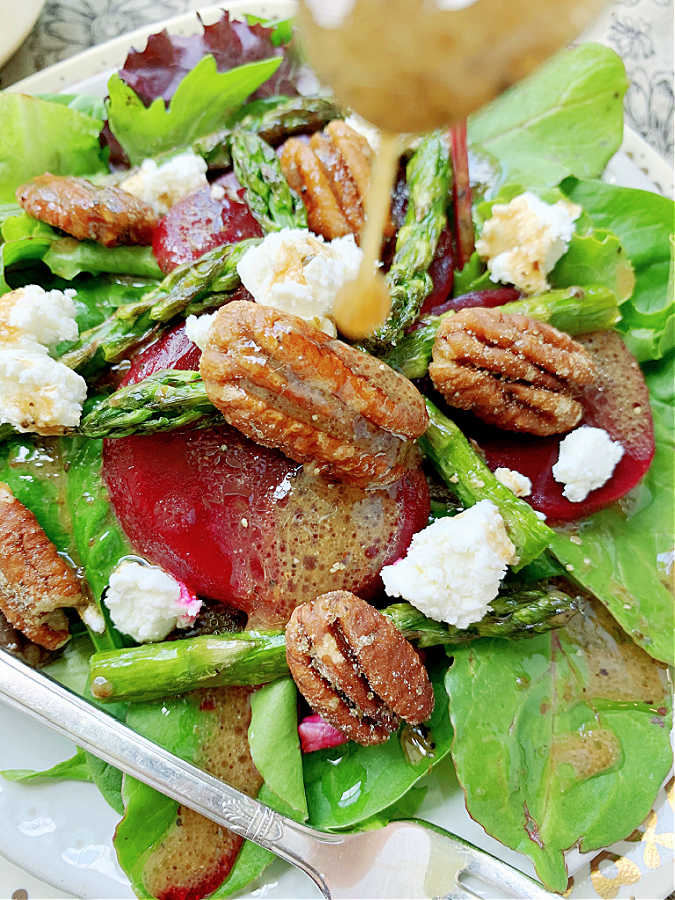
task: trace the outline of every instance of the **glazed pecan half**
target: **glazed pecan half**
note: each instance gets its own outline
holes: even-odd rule
[[[16,499],[7,485],[0,482],[0,607],[9,623],[32,641],[49,650],[55,650],[69,639],[68,621],[63,610],[67,607],[81,607],[85,604],[76,575],[60,556],[31,511]]]
[[[429,373],[435,385],[451,406],[469,410],[484,421],[504,429],[541,435],[549,435],[564,432],[574,427],[582,417],[583,410],[575,395],[594,378],[593,362],[585,349],[566,334],[549,325],[521,315],[503,313],[499,309],[470,308],[444,319],[435,340]]]
[[[426,671],[416,651],[387,617],[363,600],[348,591],[335,591],[323,595],[296,608],[286,628],[286,654],[290,671],[300,691],[314,711],[352,740],[365,745],[383,742],[394,731],[401,719],[411,724],[420,724],[430,717],[434,704],[433,690]]]
[[[414,445],[410,442],[425,431],[428,419],[423,399],[412,383],[379,360],[330,337],[302,319],[272,308],[239,300],[222,307],[213,322],[200,365],[208,397],[229,423],[259,444],[280,449],[294,461],[312,464],[315,471],[329,478],[365,487],[393,483],[408,469]]]
[[[322,132],[316,132],[308,142],[292,137],[283,146],[280,158],[283,172],[290,185],[301,195],[307,209],[309,228],[329,239],[352,233],[358,237],[363,227],[365,217],[364,206],[370,175],[373,152],[367,140],[343,121],[332,121]],[[390,222],[387,232],[388,237],[392,228]]]
[[[18,188],[16,194],[19,203],[25,211],[35,218],[60,229],[79,240],[89,239],[109,247],[124,244],[148,245],[152,243],[152,232],[158,221],[158,216],[152,207],[124,190],[113,186],[98,186],[83,178],[71,176],[58,176],[47,173],[37,177]]]

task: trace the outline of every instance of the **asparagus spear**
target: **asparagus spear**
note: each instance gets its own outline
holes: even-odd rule
[[[286,228],[307,228],[307,213],[300,197],[290,188],[282,171],[279,159],[271,146],[253,132],[235,129],[231,139],[231,151],[234,170],[240,183],[245,187],[246,201],[254,216],[265,232],[276,231]]]
[[[397,236],[394,259],[386,277],[391,297],[391,310],[388,318],[369,339],[366,345],[372,352],[383,352],[398,342],[407,327],[415,321],[424,300],[433,286],[428,270],[433,258],[440,235],[447,222],[446,209],[448,198],[449,170],[447,145],[437,133],[425,138],[407,164],[406,174],[409,194],[408,206],[405,221]]]
[[[574,286],[557,290],[507,303],[499,308],[505,313],[525,315],[547,323],[572,335],[610,328],[619,321],[620,315],[616,297],[611,290],[603,286],[590,285],[584,288]],[[406,336],[382,358],[390,366],[411,379],[423,377],[427,372],[436,335],[443,320],[455,314],[452,310],[438,316],[430,316],[422,319],[420,327]]]
[[[326,97],[275,97],[260,101],[255,101],[248,105],[249,112],[244,114],[237,124],[237,128],[258,134],[262,139],[274,145],[286,137],[302,132],[309,133],[320,129],[331,120],[343,117],[343,112],[333,99]],[[226,129],[199,139],[192,146],[193,151],[203,157],[210,168],[229,168],[232,164],[230,139],[232,134],[232,129]]]
[[[284,632],[248,632],[202,636],[96,653],[90,658],[90,686],[95,698],[104,702],[127,700],[142,701],[210,686],[260,684],[287,675]],[[464,630],[428,619],[408,603],[397,603],[383,609],[402,633],[420,647],[439,646],[449,647],[482,637],[495,636],[514,638],[562,626],[576,611],[576,602],[560,590],[543,586],[496,598],[492,605],[494,611],[486,615],[482,621]]]
[[[79,432],[87,438],[117,438],[135,434],[151,433],[189,427],[208,427],[223,422],[222,416],[213,406],[207,397],[203,381],[197,371],[163,370],[152,374],[137,384],[129,385],[119,389],[111,395],[97,402],[84,416],[79,427]]]
[[[160,325],[166,323],[179,314],[187,315],[218,307],[226,301],[230,292],[240,284],[236,269],[238,262],[247,250],[260,239],[248,239],[238,243],[221,246],[205,254],[195,263],[181,265],[163,279],[159,285],[147,292],[137,301],[120,307],[109,317],[97,326],[82,333],[77,343],[59,359],[73,369],[91,374],[106,364],[121,359],[127,350],[147,337]]]
[[[426,403],[430,421],[428,429],[418,442],[423,452],[432,463],[451,489],[467,508],[480,500],[489,499],[497,505],[504,520],[505,526],[511,540],[516,547],[517,563],[511,567],[516,571],[529,563],[541,554],[550,542],[551,531],[526,502],[518,498],[507,488],[499,482],[459,428],[427,398]]]

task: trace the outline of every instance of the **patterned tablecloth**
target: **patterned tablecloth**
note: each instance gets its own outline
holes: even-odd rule
[[[666,159],[673,160],[673,0],[620,0],[607,10],[585,37],[610,45],[623,57],[630,81],[626,102],[626,122]],[[23,45],[0,71],[0,87],[4,87],[60,60],[146,24],[164,19],[206,4],[207,0],[89,0],[47,0],[35,27]],[[673,781],[667,787],[670,803],[666,805],[660,821],[652,814],[640,829],[611,851],[603,851],[589,864],[594,897],[610,898],[635,896],[645,898],[656,896],[654,873],[663,866],[672,868],[673,828],[672,823]],[[11,897],[16,899],[64,896],[0,857],[0,900]],[[21,0],[0,0],[11,16],[11,7]]]

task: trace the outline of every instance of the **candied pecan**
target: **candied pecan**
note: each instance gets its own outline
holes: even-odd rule
[[[317,473],[359,486],[382,485],[397,481],[410,466],[411,441],[426,430],[427,416],[424,401],[411,382],[375,358],[326,335],[302,319],[272,308],[237,300],[221,308],[214,320],[200,366],[208,397],[230,424],[261,445],[281,449],[288,457],[303,463],[312,463]]]
[[[504,313],[497,309],[473,308],[463,310],[443,321],[435,340],[429,373],[435,386],[452,406],[471,411],[482,420],[508,430],[547,435],[563,432],[572,428],[581,420],[583,408],[574,395],[594,378],[593,362],[584,348],[566,334],[549,325],[522,315]]]
[[[383,742],[395,730],[400,719],[415,725],[428,720],[434,705],[434,693],[426,671],[416,651],[387,617],[363,600],[348,591],[335,591],[323,595],[296,608],[286,628],[286,656],[291,673],[299,689],[313,710],[352,740],[365,745]]]
[[[352,233],[358,237],[363,227],[365,217],[364,204],[370,176],[372,150],[366,139],[343,121],[332,121],[322,132],[316,132],[308,142],[295,138],[289,139],[283,146],[280,159],[283,171],[289,183],[302,197],[307,209],[309,228],[329,239]],[[391,235],[394,226],[389,221],[386,232],[387,236]]]
[[[60,556],[31,511],[16,499],[7,485],[0,481],[0,607],[9,623],[35,643],[49,650],[55,650],[69,639],[68,621],[62,608],[84,606],[84,601],[77,578],[72,570]]]
[[[152,243],[152,232],[158,222],[158,216],[153,208],[133,195],[117,187],[95,185],[82,177],[58,176],[47,173],[33,179],[17,189],[16,195],[19,203],[25,211],[35,218],[60,229],[79,240],[91,239],[108,247],[124,244],[135,244],[148,245]]]

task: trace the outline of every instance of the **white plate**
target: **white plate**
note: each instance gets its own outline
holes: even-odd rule
[[[127,880],[116,861],[111,839],[118,819],[92,785],[71,782],[30,788],[0,780],[0,854],[60,889],[85,898],[113,898],[134,897]],[[194,12],[144,28],[87,51],[17,83],[10,90],[34,93],[70,90],[103,95],[109,74],[121,65],[130,46],[141,47],[147,35],[166,27],[173,33],[191,34],[200,28]],[[432,777],[422,815],[533,875],[530,862],[492,839],[468,816],[451,765],[447,760]],[[0,768],[44,768],[73,754],[75,747],[23,715],[0,705]],[[608,179],[625,185],[670,193],[673,179],[666,163],[641,139],[629,131],[622,151],[613,158],[608,169]],[[602,896],[665,897],[672,889],[669,858],[658,869],[628,861],[629,880],[617,881],[614,890]],[[255,896],[297,898],[319,896],[307,878],[280,863],[273,864]],[[202,9],[205,22],[215,21],[223,7],[238,15],[245,11],[262,15],[285,16],[293,12],[291,0],[237,0]],[[567,855],[569,871],[576,877],[571,897],[584,898],[597,896],[593,883],[600,885],[598,879],[615,877],[597,868],[591,880],[588,866],[596,854],[580,854],[575,850]],[[663,791],[655,807],[660,820],[667,817],[669,808]],[[623,843],[614,848],[619,856],[635,856],[635,844]],[[670,852],[662,847],[662,857]]]
[[[2,25],[0,29],[0,67],[18,49],[28,35],[39,15],[45,0],[0,0],[0,13],[2,17]]]

